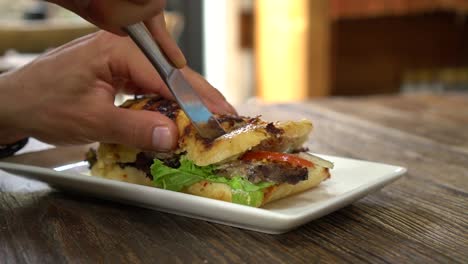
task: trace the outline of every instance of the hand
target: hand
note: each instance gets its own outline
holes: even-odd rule
[[[133,42],[127,37],[122,37],[102,31],[76,40],[45,54],[24,67],[0,76],[0,143],[9,143],[26,136],[31,136],[53,144],[78,144],[98,141],[102,142],[123,144],[158,151],[166,151],[176,146],[177,138],[177,129],[174,123],[164,115],[155,112],[124,109],[114,106],[114,96],[121,89],[135,93],[155,93],[171,99],[171,94],[152,66]],[[231,105],[227,103],[223,96],[200,76],[186,66],[182,71],[212,111],[218,113],[236,113]]]
[[[185,57],[178,47],[176,43],[167,30],[163,12],[165,5],[165,0],[48,0],[72,11],[99,27],[110,32],[124,36],[126,34],[121,30],[125,26],[139,22],[144,21],[153,36],[169,59],[177,68],[183,68],[186,64]]]

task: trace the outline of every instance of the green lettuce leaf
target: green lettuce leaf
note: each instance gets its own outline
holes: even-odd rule
[[[229,185],[232,190],[232,202],[256,207],[260,205],[263,199],[263,189],[273,185],[275,183],[267,182],[263,182],[256,184],[252,183],[240,176],[236,176],[229,179],[224,177],[215,175],[215,166],[197,166],[182,155],[179,168],[172,168],[165,165],[160,160],[156,159],[151,167],[151,173],[153,177],[153,182],[156,187],[174,191],[181,191],[182,189],[200,181],[205,180],[216,183],[223,183]]]

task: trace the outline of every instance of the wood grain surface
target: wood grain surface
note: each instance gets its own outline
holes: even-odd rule
[[[243,114],[263,114],[268,119],[310,118],[314,123],[315,131],[308,144],[311,150],[315,152],[389,163],[408,167],[408,172],[403,178],[379,191],[349,206],[282,235],[269,235],[159,212],[51,190],[47,185],[6,174],[0,174],[0,263],[468,263],[468,95],[424,95],[367,97],[350,99],[342,98],[323,99],[304,103],[274,105],[247,104],[239,107]],[[55,149],[11,158],[10,161],[54,167],[59,162],[80,159],[85,147]]]

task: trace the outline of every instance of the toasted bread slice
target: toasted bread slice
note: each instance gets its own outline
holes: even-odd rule
[[[316,166],[312,168],[308,168],[308,179],[293,185],[285,183],[280,184],[269,187],[263,190],[264,195],[262,203],[258,206],[262,206],[273,201],[277,200],[299,193],[317,186],[324,180],[330,177],[329,169],[324,167]],[[145,172],[129,166],[123,168],[116,164],[105,164],[102,160],[98,160],[96,164],[92,167],[91,174],[105,178],[131,183],[149,186],[153,186],[151,179],[146,176]],[[232,202],[232,193],[233,191],[229,185],[222,183],[214,183],[203,180],[192,185],[182,190],[183,192],[194,195],[230,202]]]
[[[212,141],[208,141],[200,137],[191,123],[183,111],[167,103],[161,108],[157,103],[158,99],[150,98],[135,100],[131,100],[124,103],[123,107],[139,110],[161,111],[173,119],[174,119],[179,130],[179,152],[187,152],[187,157],[199,166],[204,166],[219,163],[231,159],[235,159],[239,155],[260,145],[267,144],[273,146],[275,151],[283,152],[289,149],[295,149],[300,147],[307,139],[313,128],[312,122],[306,120],[281,122],[266,122],[257,117],[253,118],[228,116],[222,116],[218,118],[223,127],[228,133]]]
[[[297,122],[290,121],[269,123],[256,118],[245,121],[246,125],[229,131],[228,133],[212,141],[208,141],[198,136],[195,130],[183,112],[177,116],[177,124],[179,128],[182,128],[179,143],[181,148],[187,152],[187,157],[199,166],[204,166],[223,162],[230,159],[234,159],[245,152],[270,141],[275,148],[280,147],[280,149],[274,149],[281,152],[286,150],[299,148],[307,139],[312,129],[312,123],[306,120],[302,120]]]
[[[223,163],[235,160],[241,155],[250,150],[265,150],[279,152],[287,152],[294,149],[299,149],[307,139],[313,128],[312,123],[306,120],[279,122],[266,122],[257,117],[252,118],[228,116],[218,116],[219,122],[228,133],[212,141],[201,138],[183,111],[173,102],[156,97],[126,101],[121,107],[137,110],[159,111],[175,121],[179,131],[179,139],[177,153],[185,153],[186,157],[199,166]],[[91,168],[91,175],[132,183],[150,186],[154,186],[152,180],[148,177],[148,173],[134,167],[123,165],[136,162],[137,156],[143,151],[136,148],[113,144],[107,144],[101,143],[97,152],[97,160]],[[314,162],[315,166],[307,168],[308,172],[308,178],[296,184],[280,183],[262,190],[264,194],[262,203],[257,206],[261,206],[268,203],[317,186],[320,182],[330,177],[328,166],[321,166]],[[233,190],[228,184],[210,182],[203,180],[183,189],[183,192],[196,195],[231,202]]]

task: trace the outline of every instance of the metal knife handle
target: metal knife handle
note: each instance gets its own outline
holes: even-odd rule
[[[127,33],[134,41],[145,54],[146,56],[157,70],[166,83],[167,79],[175,68],[170,64],[158,45],[156,43],[149,31],[142,21],[138,23],[134,24],[124,27],[124,29]]]
[[[187,115],[201,136],[208,139],[214,139],[226,133],[225,132],[218,121],[204,104],[200,97],[193,88],[187,81],[180,70],[173,67],[168,61],[144,24],[141,22],[123,28],[138,46],[156,69],[183,110]]]

